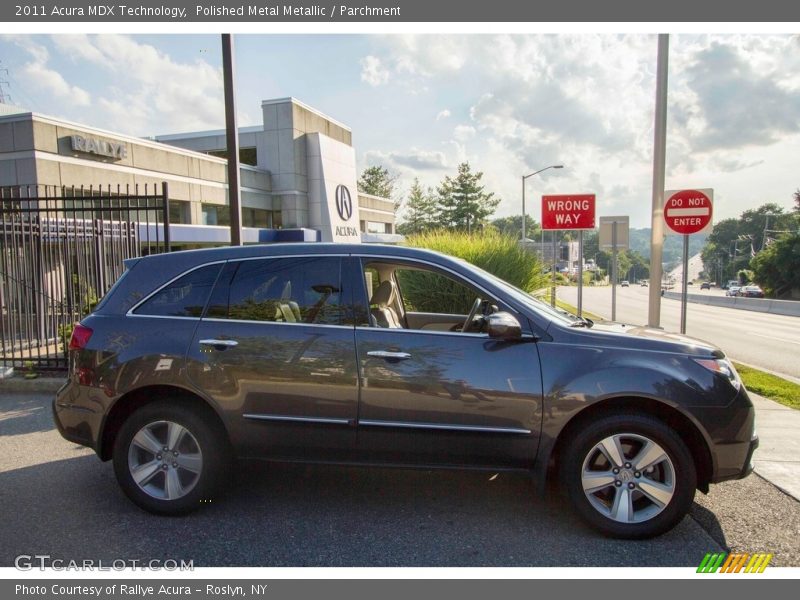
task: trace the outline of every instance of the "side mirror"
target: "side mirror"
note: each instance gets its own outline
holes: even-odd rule
[[[514,316],[507,312],[496,312],[485,317],[486,323],[486,331],[491,338],[508,341],[519,340],[522,336],[520,323]]]

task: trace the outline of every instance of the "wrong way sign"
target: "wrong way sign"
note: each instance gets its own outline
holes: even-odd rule
[[[587,230],[595,228],[595,194],[573,194],[571,195],[542,195],[542,230]]]
[[[688,235],[710,231],[712,227],[713,207],[713,189],[687,189],[685,190],[670,190],[664,192],[664,220],[667,227],[667,233],[675,235]]]

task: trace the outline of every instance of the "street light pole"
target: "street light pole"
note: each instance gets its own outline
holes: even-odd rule
[[[529,178],[549,169],[560,169],[564,166],[559,164],[560,165],[551,165],[524,176],[521,177],[522,189],[522,241],[524,245],[526,237],[526,215],[525,192],[525,181]]]

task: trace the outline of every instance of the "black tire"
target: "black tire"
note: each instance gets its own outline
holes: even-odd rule
[[[564,454],[560,464],[560,476],[563,488],[577,514],[589,524],[608,536],[625,539],[645,539],[660,535],[670,530],[682,520],[692,505],[697,484],[696,468],[690,452],[675,431],[657,419],[639,414],[619,414],[605,417],[580,428],[566,441]],[[594,492],[585,493],[583,483],[584,466],[587,474],[600,476],[599,486],[604,486],[608,478],[604,473],[615,473],[607,455],[597,448],[608,437],[620,441],[624,458],[631,458],[630,468],[622,467],[612,483]],[[669,460],[662,460],[647,471],[636,471],[635,458],[637,452],[642,452],[647,441],[657,443]],[[654,483],[673,490],[668,502],[658,504],[641,490],[654,491]],[[633,510],[624,511],[626,498]],[[622,509],[615,501],[621,493]],[[621,520],[615,520],[612,515],[617,515]]]
[[[146,405],[135,412],[125,421],[116,438],[113,453],[114,471],[119,484],[126,495],[138,506],[152,513],[164,515],[179,515],[188,513],[211,501],[218,492],[229,471],[228,466],[230,462],[228,444],[220,427],[189,403],[163,400]],[[175,461],[193,459],[192,467],[196,467],[198,453],[201,457],[200,468],[196,471],[181,466],[175,467],[174,475],[181,484],[178,489],[186,492],[171,499],[166,497],[166,475],[178,462],[162,465],[172,453],[162,453],[159,458],[138,444],[134,444],[134,437],[145,428],[159,441],[165,442],[167,433],[174,424],[186,429],[190,436],[182,435]],[[153,464],[158,460],[163,473],[155,469],[147,485],[141,487],[134,479],[129,461]],[[164,496],[160,497],[158,487],[163,482]],[[186,453],[179,457],[182,450]]]

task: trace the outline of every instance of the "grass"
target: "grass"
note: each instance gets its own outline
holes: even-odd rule
[[[751,391],[794,409],[800,409],[800,385],[777,376],[739,363],[733,363],[747,389]]]

